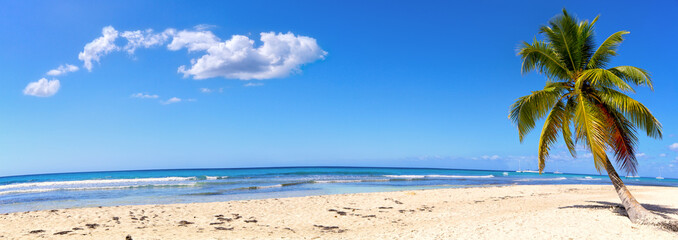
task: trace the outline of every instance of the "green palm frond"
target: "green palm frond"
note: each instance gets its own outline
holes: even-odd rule
[[[521,142],[526,134],[530,132],[535,127],[535,121],[545,116],[551,108],[558,100],[564,89],[561,87],[547,85],[543,90],[533,92],[532,94],[518,98],[512,106],[508,117],[517,125],[519,132],[519,138]]]
[[[587,65],[587,69],[601,68],[605,68],[605,67],[610,60],[612,56],[616,56],[617,55],[616,51],[618,47],[623,41],[623,35],[631,33],[627,31],[620,31],[615,33],[610,36],[602,43],[589,60]]]
[[[603,87],[608,88],[615,87],[623,91],[631,92],[635,92],[633,88],[627,83],[612,72],[606,69],[590,69],[583,71],[580,77],[577,81],[577,88],[581,88],[582,83],[588,82],[591,86],[595,88],[599,88]]]
[[[544,74],[551,79],[568,79],[570,75],[565,65],[560,61],[559,57],[547,43],[535,40],[532,44],[523,41],[523,45],[518,54],[523,59],[522,68],[522,72],[526,73],[536,69],[540,73]]]
[[[653,90],[653,85],[649,73],[643,69],[631,66],[620,66],[612,68],[607,69],[618,77],[626,81],[634,84],[637,86],[645,85],[649,87]]]
[[[538,151],[539,168],[540,174],[543,170],[545,165],[546,159],[549,155],[549,151],[552,145],[557,141],[558,133],[562,128],[563,124],[563,120],[565,117],[565,105],[562,101],[558,101],[552,109],[545,121],[541,134],[539,142],[539,153]]]
[[[576,20],[568,15],[566,11],[563,8],[563,15],[559,15],[550,20],[549,25],[540,27],[538,32],[544,34],[556,52],[561,58],[561,60],[565,65],[568,70],[572,70],[576,69],[581,58],[581,50],[576,47],[578,40],[577,35],[578,27]]]
[[[641,103],[622,93],[611,89],[607,88],[597,92],[602,102],[616,109],[638,128],[647,132],[647,136],[655,138],[662,138],[662,125],[652,114],[648,108]]]
[[[572,139],[572,133],[570,128],[576,107],[576,101],[572,98],[568,98],[567,103],[565,106],[562,127],[562,132],[564,140],[569,151],[572,157],[575,158],[577,157],[575,145]]]
[[[578,39],[579,41],[577,46],[580,50],[582,54],[581,53],[579,64],[576,69],[585,69],[588,62],[594,53],[595,48],[594,33],[594,23],[598,21],[599,16],[595,16],[597,17],[590,23],[586,20],[580,22],[578,28],[578,35],[579,35]]]
[[[604,169],[605,159],[607,159],[606,150],[606,142],[607,137],[606,126],[602,115],[600,111],[590,99],[583,94],[579,94],[577,108],[575,113],[576,137],[579,141],[584,142],[586,147],[590,150],[593,155],[595,166],[599,172]]]

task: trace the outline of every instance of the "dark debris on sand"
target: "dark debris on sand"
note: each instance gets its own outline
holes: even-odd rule
[[[90,229],[94,229],[100,226],[99,224],[95,223],[91,224],[86,224],[84,225]]]
[[[347,230],[343,229],[339,229],[339,227],[337,226],[330,226],[318,225],[314,225],[312,226],[320,228],[323,231],[328,231],[337,233],[341,233]]]
[[[57,232],[52,235],[63,235],[73,232],[71,231],[59,231],[61,232]]]
[[[179,222],[179,226],[186,226],[192,224],[194,224],[194,222],[190,222],[185,220],[183,220]]]

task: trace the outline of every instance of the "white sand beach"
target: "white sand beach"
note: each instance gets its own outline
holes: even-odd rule
[[[529,186],[485,187],[316,196],[292,198],[205,203],[106,207],[13,213],[0,215],[0,239],[125,239],[128,235],[133,239],[351,239],[678,239],[678,233],[650,226],[632,224],[618,207],[619,201],[611,185],[537,185]],[[631,186],[630,190],[646,208],[668,217],[678,218],[678,188],[639,186]]]

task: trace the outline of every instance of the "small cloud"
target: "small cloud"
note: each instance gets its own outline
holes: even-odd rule
[[[217,25],[204,24],[200,24],[195,26],[194,25],[194,29],[198,31],[202,31],[207,30],[213,28],[217,27],[215,26]]]
[[[658,155],[660,156],[658,157],[665,157],[668,155],[664,153],[662,153]]]
[[[216,88],[212,89],[208,88],[201,88],[198,90],[202,93],[206,93],[207,94],[215,92],[218,93],[223,93],[223,88]]]
[[[156,99],[160,96],[153,94],[153,95],[141,93],[137,93],[130,96],[133,98],[152,99]]]
[[[52,96],[57,93],[60,87],[60,81],[56,79],[50,80],[45,79],[47,78],[42,78],[35,82],[30,82],[22,92],[26,95],[40,97],[48,97]]]
[[[493,155],[491,156],[485,155],[480,158],[488,160],[486,159],[495,160],[496,160],[500,158],[498,155]]]
[[[126,31],[120,34],[120,36],[128,40],[127,44],[124,48],[130,55],[134,54],[135,50],[140,47],[147,48],[164,44],[167,40],[175,34],[176,30],[170,28],[160,33],[155,34],[152,29],[148,29],[144,31],[139,30],[133,31]]]
[[[635,154],[635,157],[640,158],[642,158],[646,156],[646,154],[644,153],[639,153]]]
[[[115,40],[118,38],[119,34],[112,26],[107,26],[102,29],[102,36],[85,45],[84,50],[78,54],[78,59],[84,62],[84,67],[90,71],[92,70],[93,64],[92,62],[99,62],[100,58],[114,51],[119,49],[119,47],[115,45]]]
[[[161,101],[161,103],[165,105],[175,103],[181,102],[182,100],[182,99],[175,97],[173,97],[165,101]]]
[[[263,83],[258,82],[260,83],[250,82],[245,84],[242,86],[249,87],[255,87],[262,86],[265,84]]]
[[[68,64],[64,64],[66,65],[61,65],[55,69],[53,69],[47,72],[46,74],[50,76],[57,76],[65,74],[70,72],[74,72],[79,70],[80,69],[76,66]]]
[[[678,143],[674,143],[668,146],[670,150],[674,151],[678,151]]]

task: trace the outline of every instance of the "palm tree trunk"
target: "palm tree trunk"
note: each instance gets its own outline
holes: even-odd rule
[[[614,168],[609,159],[605,159],[605,168],[613,184],[618,195],[621,200],[622,204],[626,211],[630,220],[635,223],[654,223],[658,220],[656,215],[647,210],[641,205],[638,202],[629,191],[626,187]]]

